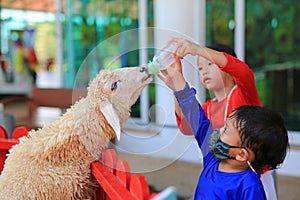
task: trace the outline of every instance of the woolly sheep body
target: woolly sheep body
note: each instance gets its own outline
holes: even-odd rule
[[[30,131],[29,137],[22,137],[19,144],[14,146],[10,151],[0,178],[0,196],[2,200],[13,199],[92,199],[93,195],[93,189],[96,187],[96,183],[90,172],[90,164],[95,160],[99,159],[101,151],[116,134],[112,123],[107,121],[108,118],[101,111],[101,107],[109,101],[117,115],[120,125],[130,116],[130,107],[136,100],[141,91],[152,79],[145,68],[123,68],[115,71],[109,70],[102,70],[100,73],[89,85],[87,97],[83,98],[77,102],[60,118],[50,123],[45,125],[40,129]],[[130,94],[122,94],[123,92],[112,91],[109,84],[113,81],[121,82],[123,89],[129,86]],[[135,74],[136,77],[130,77],[129,74]],[[116,100],[121,97],[125,97],[120,100]]]

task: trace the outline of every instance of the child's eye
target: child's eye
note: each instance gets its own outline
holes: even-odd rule
[[[223,130],[224,133],[227,133],[227,127],[225,126]]]
[[[198,67],[198,69],[200,72],[203,68],[204,67]]]
[[[208,65],[209,66],[213,65],[215,63],[209,62]]]

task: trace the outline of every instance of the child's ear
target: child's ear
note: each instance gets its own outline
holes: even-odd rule
[[[244,162],[245,161],[249,160],[250,155],[248,151],[246,149],[242,148],[241,148],[237,155],[235,156],[236,160]]]

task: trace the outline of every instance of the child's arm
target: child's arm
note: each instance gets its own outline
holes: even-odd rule
[[[181,109],[176,98],[174,98],[175,106],[175,116],[177,125],[182,134],[187,135],[193,135],[193,132],[186,119],[183,114],[182,115]],[[207,113],[207,106],[209,102],[208,101],[200,105],[204,111],[204,113]],[[207,114],[204,115],[207,116]]]
[[[195,56],[199,56],[203,57],[219,66],[220,67],[224,67],[227,63],[227,59],[225,55],[221,52],[214,50],[204,46],[199,45],[186,39],[180,38],[173,38],[169,40],[167,44],[174,43],[176,44],[173,50],[173,54],[174,53],[179,57],[183,57],[189,54]]]
[[[208,139],[205,137],[210,124],[210,121],[204,116],[204,112],[199,103],[195,97],[195,90],[190,88],[186,82],[181,71],[181,62],[178,57],[175,57],[176,62],[165,70],[162,71],[163,76],[159,74],[157,75],[170,89],[174,91],[174,94],[178,102],[183,114],[186,118],[196,138],[198,143],[201,148],[205,156],[209,149],[205,147],[201,147],[204,140]]]
[[[192,87],[191,89],[187,83],[184,88],[184,89],[178,91],[174,91],[174,94],[177,100],[182,111],[182,113],[185,117],[193,133],[204,156],[208,153],[209,149],[207,145],[208,144],[207,141],[209,135],[208,132],[209,130],[209,133],[213,130],[209,129],[210,125],[210,120],[205,117],[205,114],[201,106],[195,97],[196,91]],[[202,146],[204,144],[206,144],[206,145]]]
[[[185,135],[193,135],[193,132],[186,119],[181,111],[181,109],[177,100],[175,96],[174,100],[175,108],[175,116],[177,125],[180,131]]]
[[[261,105],[255,83],[254,75],[252,71],[248,66],[247,64],[232,56],[225,53],[223,53],[227,60],[227,62],[225,66],[219,68],[223,71],[233,76],[234,80],[238,87],[240,87],[242,93],[245,98],[247,104],[257,105]]]
[[[185,39],[179,38],[173,38],[166,44],[168,45],[173,42],[176,44],[173,50],[176,55],[180,57],[183,57],[189,54],[194,55],[198,55],[204,57],[209,60],[213,62],[219,66],[225,66],[227,63],[227,59],[223,53],[214,50],[197,44]],[[188,135],[193,135],[193,132],[187,121],[182,113],[180,108],[176,99],[175,100],[175,114],[177,125],[179,129],[183,134]],[[203,107],[204,111],[206,111],[206,104],[204,104]]]
[[[157,74],[158,78],[160,78],[171,90],[176,91],[181,90],[185,87],[186,83],[186,81],[182,73],[182,66],[179,57],[175,56],[174,57],[175,61],[176,61],[173,65],[169,66],[166,70],[162,70],[161,73],[164,75],[162,76],[161,74]],[[188,129],[189,135],[193,135],[193,133],[189,125],[185,119],[183,113],[182,115],[181,109],[176,98],[174,98],[175,108],[175,113],[177,122],[178,124],[182,116],[185,121],[182,123],[187,127],[184,127],[184,130]],[[182,126],[178,126],[181,131]]]

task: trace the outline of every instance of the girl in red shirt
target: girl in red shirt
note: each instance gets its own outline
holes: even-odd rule
[[[217,44],[209,48],[202,47],[187,40],[174,38],[169,42],[176,42],[175,51],[178,56],[183,57],[188,54],[199,56],[198,65],[200,80],[204,87],[210,91],[213,92],[214,98],[206,101],[202,106],[206,115],[211,121],[213,129],[222,127],[226,119],[233,110],[243,105],[256,105],[260,106],[262,105],[259,98],[255,84],[254,75],[250,68],[243,62],[237,59],[234,51],[229,47],[225,45]],[[193,135],[193,134],[179,107],[177,101],[175,101],[175,111],[177,123],[180,130],[183,134],[189,135]]]

